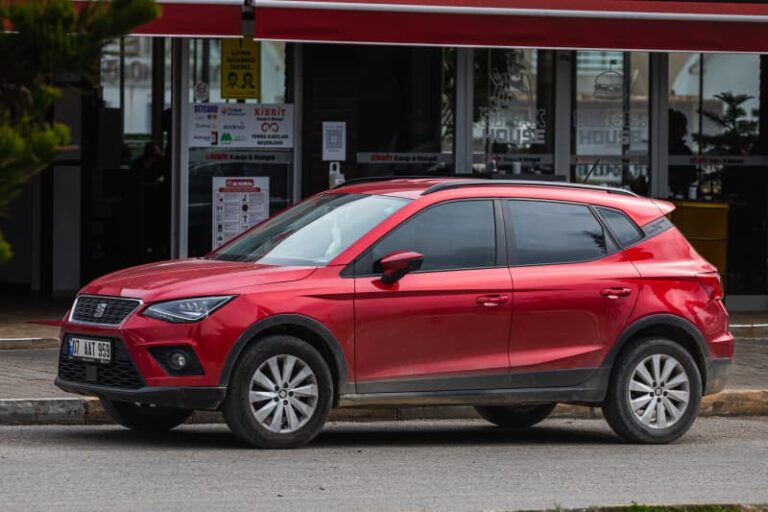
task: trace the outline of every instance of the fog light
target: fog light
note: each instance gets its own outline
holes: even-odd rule
[[[188,363],[187,357],[185,353],[178,351],[170,353],[168,365],[174,370],[179,371],[185,369]]]
[[[204,371],[197,356],[193,348],[188,346],[157,346],[149,348],[149,352],[158,364],[160,365],[167,375],[174,376],[181,376],[204,375]]]

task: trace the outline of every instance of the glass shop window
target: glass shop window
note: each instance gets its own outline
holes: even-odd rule
[[[639,52],[596,51],[577,51],[576,55],[575,78],[575,97],[572,127],[573,133],[572,141],[573,147],[572,158],[573,180],[577,182],[626,188],[643,195],[648,195],[650,182],[649,153],[649,53]]]
[[[445,175],[454,173],[456,53],[454,48],[362,46],[358,50],[357,59],[359,91],[357,96],[359,127],[356,144],[356,177],[395,175]]]
[[[554,51],[523,49],[475,49],[474,54],[474,95],[472,132],[473,174],[527,175],[551,174],[555,171],[553,165],[554,127]]]

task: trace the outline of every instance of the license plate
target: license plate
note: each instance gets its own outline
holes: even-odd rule
[[[111,361],[111,341],[97,340],[75,337],[68,338],[68,355],[74,358],[91,361],[97,361],[103,363],[107,363]]]

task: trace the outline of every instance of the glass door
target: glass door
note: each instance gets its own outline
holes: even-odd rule
[[[703,256],[717,266],[725,281],[727,295],[765,296],[768,292],[768,129],[768,59],[762,55],[672,53],[669,58],[669,92],[668,171],[669,199],[678,204],[672,220]],[[740,307],[754,308],[742,300]]]
[[[529,178],[542,175],[553,176],[554,118],[554,52],[546,50],[522,49],[474,49],[472,132],[472,174],[497,175],[501,177],[524,176]]]
[[[626,188],[643,195],[649,194],[650,177],[649,160],[649,53],[609,51],[577,51],[575,68],[572,133],[572,181],[577,182]]]

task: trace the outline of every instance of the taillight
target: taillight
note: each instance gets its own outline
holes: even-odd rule
[[[712,272],[710,273],[701,273],[696,275],[697,280],[707,294],[710,300],[717,300],[723,298],[723,293],[720,276],[717,272]]]

